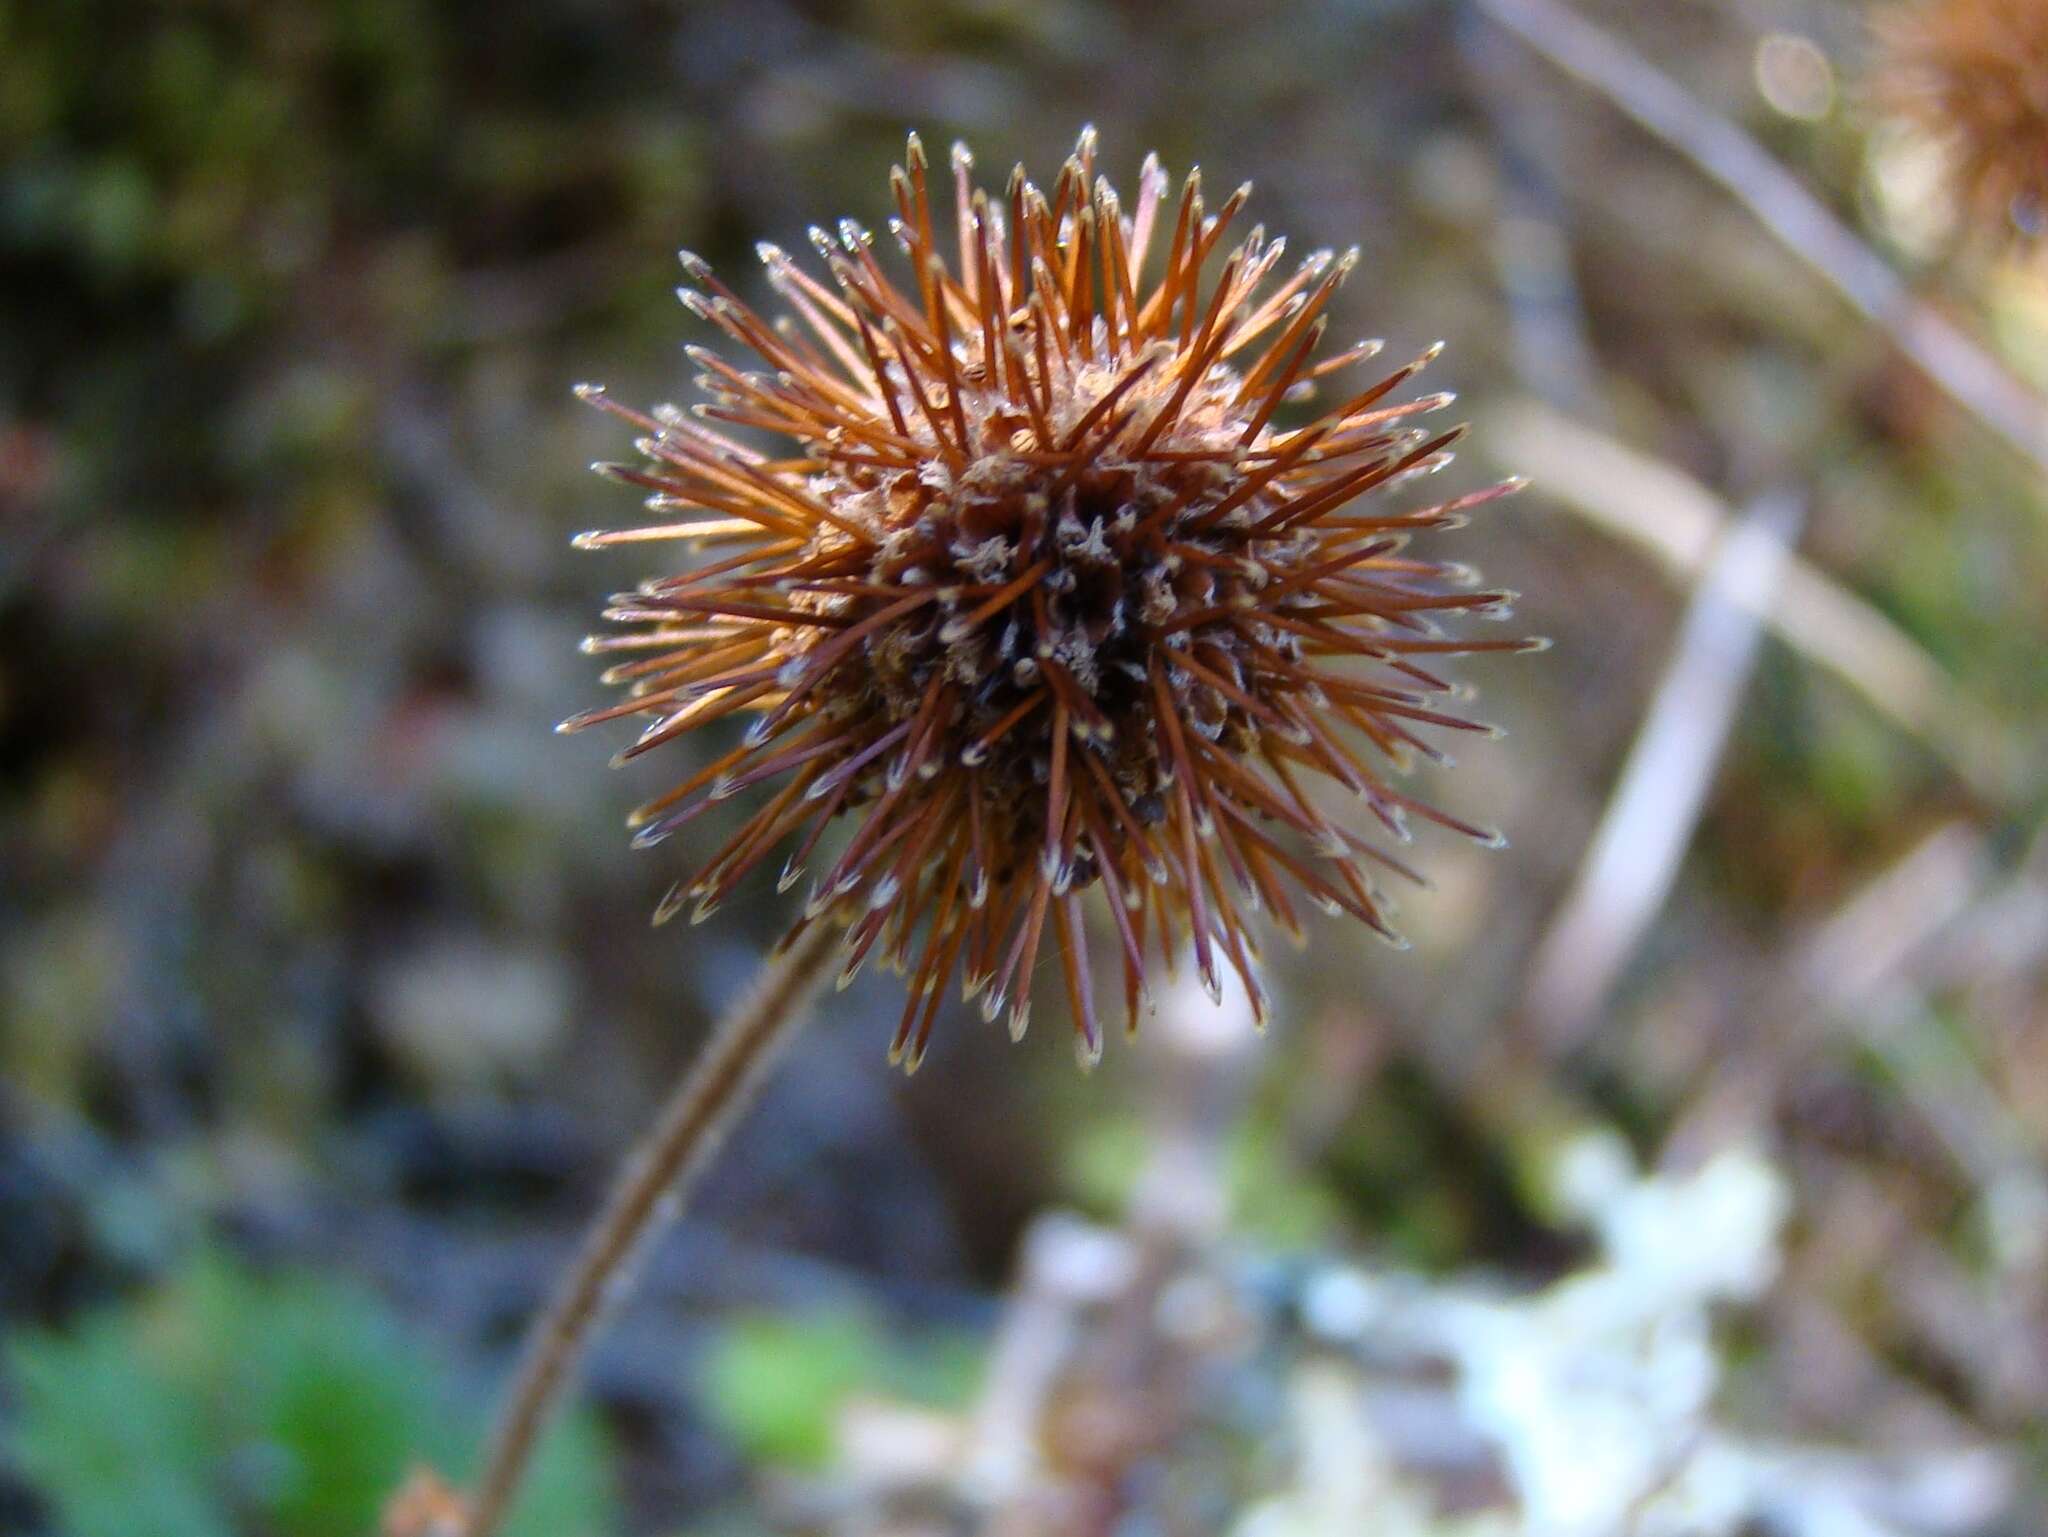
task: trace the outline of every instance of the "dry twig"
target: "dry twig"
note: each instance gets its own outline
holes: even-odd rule
[[[1479,9],[1561,70],[1593,89],[1739,199],[1786,248],[1812,266],[1865,317],[1888,332],[1903,352],[1955,401],[2044,472],[2048,472],[2048,405],[1969,335],[1913,294],[1898,274],[1756,141],[1624,44],[1558,0],[1476,0]]]
[[[1952,679],[1914,640],[1884,615],[1796,555],[1788,563],[1775,597],[1761,612],[1771,629],[1795,651],[1843,679],[1884,715],[1932,750],[1971,790],[1995,806],[2014,802],[2022,754],[2006,729],[1960,697]],[[1530,400],[1496,412],[1486,424],[1486,442],[1562,505],[1596,527],[1649,551],[1668,575],[1689,585],[1705,567],[1729,520],[1729,509],[1715,493],[1675,468]]]
[[[1669,663],[1570,893],[1530,965],[1529,1007],[1555,1050],[1582,1035],[1641,936],[1663,905],[1698,820],[1753,665],[1763,618],[1772,606],[1803,511],[1801,500],[1783,491],[1762,498],[1724,535],[1695,592]]]

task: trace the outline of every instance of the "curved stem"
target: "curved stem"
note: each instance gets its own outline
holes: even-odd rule
[[[752,990],[721,1023],[643,1142],[630,1157],[569,1272],[529,1334],[518,1370],[507,1391],[466,1525],[466,1537],[495,1537],[544,1427],[600,1322],[625,1289],[631,1267],[655,1234],[678,1214],[690,1188],[740,1113],[752,1103],[780,1049],[792,1037],[838,938],[828,922],[814,922],[768,965]]]

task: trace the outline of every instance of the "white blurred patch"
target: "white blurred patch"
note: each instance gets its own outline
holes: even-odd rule
[[[1976,1530],[2011,1498],[2012,1467],[1989,1449],[1942,1450],[1898,1466],[1862,1454],[1741,1438],[1717,1425],[1711,1409],[1721,1374],[1710,1310],[1756,1299],[1775,1277],[1789,1193],[1782,1177],[1755,1152],[1728,1149],[1692,1173],[1642,1176],[1619,1135],[1583,1134],[1563,1149],[1552,1171],[1556,1207],[1596,1233],[1601,1254],[1577,1273],[1540,1292],[1516,1296],[1483,1279],[1441,1280],[1334,1265],[1303,1288],[1303,1324],[1318,1347],[1291,1374],[1285,1431],[1292,1455],[1286,1485],[1243,1512],[1231,1537],[1737,1537],[1760,1530],[1796,1537],[1891,1537]],[[1496,1484],[1499,1497],[1480,1508],[1446,1512],[1432,1495],[1425,1470],[1456,1467],[1469,1488]]]
[[[566,968],[557,960],[462,936],[428,941],[381,964],[373,974],[368,991],[370,1013],[381,1041],[429,1089],[475,1089],[532,1077],[543,1068],[568,1023],[572,990]]]
[[[1561,1200],[1582,1210],[1602,1239],[1604,1261],[1530,1299],[1469,1303],[1445,1340],[1460,1370],[1459,1396],[1474,1424],[1498,1446],[1530,1533],[1553,1534],[1734,1532],[1748,1509],[1721,1460],[1707,1458],[1698,1431],[1719,1376],[1707,1310],[1711,1303],[1754,1298],[1777,1271],[1777,1234],[1787,1205],[1782,1181],[1758,1156],[1725,1151],[1693,1175],[1630,1178],[1611,1138],[1576,1143],[1560,1160]]]
[[[1935,258],[1954,240],[1960,216],[1952,191],[1952,156],[1938,140],[1904,122],[1881,123],[1869,137],[1867,175],[1874,215],[1890,241],[1907,255],[1921,262]]]
[[[1801,121],[1814,122],[1825,118],[1837,100],[1833,67],[1823,50],[1810,38],[1796,34],[1779,32],[1766,35],[1758,44],[1753,65],[1757,89],[1771,107],[1783,115]]]

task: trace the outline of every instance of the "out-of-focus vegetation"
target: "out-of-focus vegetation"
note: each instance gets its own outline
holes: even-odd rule
[[[729,1321],[703,1367],[702,1392],[712,1415],[745,1453],[768,1462],[815,1469],[828,1465],[835,1448],[834,1432],[842,1407],[855,1392],[878,1393],[943,1409],[963,1409],[971,1400],[976,1381],[980,1342],[964,1337],[893,1341],[869,1319],[851,1311],[823,1310],[786,1317],[772,1314],[740,1315]]]
[[[251,1526],[286,1537],[351,1537],[369,1530],[408,1467],[424,1459],[461,1467],[471,1454],[480,1416],[453,1404],[446,1364],[360,1287],[305,1275],[261,1276],[218,1254],[200,1250],[144,1298],[86,1314],[67,1333],[26,1332],[12,1342],[6,1365],[18,1395],[12,1447],[22,1469],[46,1496],[59,1529],[83,1537],[228,1537]],[[538,1536],[607,1530],[614,1496],[597,1432],[585,1415],[558,1432],[537,1459],[533,1482],[507,1531]]]
[[[961,1009],[908,1086],[881,1062],[899,984],[871,974],[829,1003],[593,1360],[587,1407],[525,1530],[635,1531],[972,1527],[994,1503],[1020,1530],[1333,1531],[1363,1508],[1389,1532],[1513,1504],[1516,1450],[1442,1392],[1457,1362],[1388,1388],[1386,1317],[1331,1334],[1332,1278],[1362,1274],[1463,1304],[1484,1275],[1535,1310],[1602,1266],[1551,1176],[1589,1132],[1680,1179],[1738,1144],[1776,1168],[1787,1209],[1774,1268],[1716,1339],[1710,1441],[1862,1488],[1984,1459],[1956,1497],[1884,1507],[1885,1531],[2031,1532],[2048,1512],[2048,666],[2048,501],[2037,468],[1974,421],[1694,166],[1453,0],[1281,4],[693,3],[0,3],[0,1236],[0,1533],[356,1532],[413,1455],[461,1470],[516,1338],[621,1149],[786,914],[764,880],[703,929],[648,931],[671,861],[627,852],[619,818],[677,768],[604,774],[605,746],[547,733],[598,693],[577,639],[645,564],[566,548],[627,505],[582,467],[623,447],[567,386],[594,377],[634,401],[687,396],[673,249],[698,249],[758,299],[751,246],[848,213],[879,224],[904,128],[1049,171],[1089,120],[1120,184],[1146,151],[1258,189],[1251,212],[1304,249],[1361,243],[1339,333],[1452,344],[1435,369],[1479,427],[1458,477],[1537,468],[1538,487],[1456,539],[1555,650],[1465,669],[1509,740],[1470,747],[1432,790],[1512,835],[1506,854],[1433,843],[1399,957],[1332,923],[1299,956],[1271,946],[1279,1023],[1243,1052],[1125,1048],[1079,1079],[1054,1007],[1020,1048]],[[1960,236],[1915,139],[1871,109],[1870,0],[1582,0],[1583,14],[1756,139],[2028,390],[2048,393],[2048,264]],[[1768,594],[1759,650],[1727,733],[1690,746],[1711,787],[1667,894],[1630,913],[1574,899],[1648,707],[1679,659],[1698,576],[1647,552],[1706,507],[1713,537],[1774,492],[1797,505],[1801,580]],[[1571,1009],[1557,987],[1625,926],[1610,985]],[[1017,1404],[1033,1410],[1036,1483],[1006,1462]],[[1363,1493],[1318,1472],[1401,1463]]]

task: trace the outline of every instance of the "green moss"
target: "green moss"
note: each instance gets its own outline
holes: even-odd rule
[[[709,1355],[702,1380],[706,1404],[727,1435],[752,1459],[807,1468],[822,1468],[830,1459],[834,1419],[848,1398],[861,1391],[942,1408],[962,1406],[971,1395],[980,1370],[980,1350],[971,1341],[942,1333],[907,1339],[887,1333],[865,1314],[830,1311],[792,1318],[750,1313],[729,1325]]]

